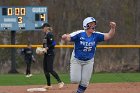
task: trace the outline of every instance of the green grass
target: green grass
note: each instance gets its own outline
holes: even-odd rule
[[[42,74],[36,74],[32,76],[34,77],[26,78],[25,75],[21,74],[1,74],[0,77],[0,86],[15,85],[39,85],[46,84],[45,76]],[[93,83],[108,83],[123,82],[140,82],[140,73],[95,73],[97,74],[93,74],[90,82]],[[69,74],[59,74],[60,78],[66,83],[70,83],[70,79]],[[57,83],[55,79],[53,78],[55,77],[51,77],[51,80],[53,84],[56,83]]]
[[[93,75],[91,79],[91,82],[94,83],[108,83],[123,82],[140,82],[140,73],[98,73],[94,75]]]
[[[26,78],[25,75],[21,74],[1,74],[0,77],[0,86],[5,85],[37,85],[46,84],[46,80],[44,74],[35,74],[31,77],[30,78]],[[62,80],[66,83],[70,83],[69,76],[68,74],[61,74],[59,75]],[[51,76],[51,79],[52,83],[57,83],[55,79],[53,79],[55,78]]]

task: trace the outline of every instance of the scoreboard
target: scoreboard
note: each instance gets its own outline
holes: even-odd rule
[[[24,7],[20,6],[0,6],[0,31],[10,30],[10,31],[14,30],[15,31],[24,31],[39,30],[43,23],[48,23],[48,12],[47,7],[43,6],[22,6]]]

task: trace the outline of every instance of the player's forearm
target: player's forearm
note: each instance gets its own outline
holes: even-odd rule
[[[110,27],[111,27],[109,32],[104,34],[104,40],[108,40],[112,38],[114,36],[116,27],[116,23],[114,22],[110,22]]]
[[[111,28],[109,32],[104,34],[104,40],[108,40],[112,38],[113,37],[115,33],[115,29],[113,29]]]
[[[115,33],[115,28],[111,28],[109,32],[108,31],[109,37],[109,39],[113,37]]]

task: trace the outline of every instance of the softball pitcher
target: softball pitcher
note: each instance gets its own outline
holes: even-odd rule
[[[58,83],[58,87],[61,88],[63,88],[64,84],[61,80],[59,76],[56,72],[53,67],[55,55],[54,48],[55,50],[55,45],[54,36],[52,31],[52,27],[47,23],[44,23],[42,26],[42,30],[45,34],[43,41],[43,48],[45,48],[47,52],[44,54],[43,64],[43,68],[45,76],[47,81],[47,85],[46,85],[42,88],[50,89],[52,88],[51,83],[51,79],[50,75],[53,75],[55,79],[56,79]]]
[[[95,18],[91,17],[86,17],[83,22],[83,26],[84,30],[79,30],[75,32],[69,33],[71,34],[66,34],[62,35],[62,40],[74,42],[74,49],[71,56],[70,74],[70,78],[72,83],[78,83],[79,85],[76,93],[84,93],[88,85],[92,74],[94,61],[94,57],[96,49],[98,42],[109,40],[111,38],[112,38],[115,33],[116,23],[114,22],[110,22],[110,26],[111,28],[109,32],[107,33],[96,32],[95,29],[96,25],[96,21]]]

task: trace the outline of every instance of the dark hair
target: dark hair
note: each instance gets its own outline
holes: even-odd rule
[[[51,27],[48,23],[44,23],[41,27],[43,29],[45,27]]]

